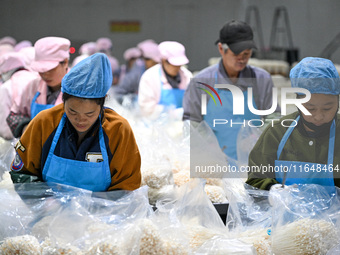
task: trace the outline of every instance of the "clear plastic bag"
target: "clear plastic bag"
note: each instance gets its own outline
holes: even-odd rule
[[[304,185],[293,185],[286,189],[271,191],[273,203],[273,222],[271,235],[272,239],[272,249],[275,254],[326,254],[328,250],[334,246],[334,244],[339,242],[339,210],[340,206],[338,194],[329,193],[326,187],[314,184],[306,184]]]
[[[255,229],[261,228],[264,229],[271,227],[271,206],[268,201],[269,192],[264,190],[260,190],[246,184],[238,182],[237,184],[245,187],[243,191],[238,193],[234,192],[234,189],[227,186],[225,187],[229,203],[228,213],[226,225],[230,231],[240,232],[254,228]]]
[[[50,183],[51,184],[43,183],[24,183],[12,185],[15,188],[0,188],[0,241],[7,237],[12,237],[31,234],[33,226],[44,218],[56,213],[62,204],[67,202],[71,198],[76,197],[89,196],[89,193],[84,190],[75,188],[69,186]],[[38,235],[37,238],[43,237]]]
[[[203,179],[192,179],[190,182],[175,189],[175,200],[168,200],[158,201],[156,205],[157,209],[155,213],[159,223],[178,230],[177,232],[182,234],[181,240],[187,240],[187,244],[193,253],[206,241],[217,235],[223,236],[225,231],[225,226],[216,210],[204,190],[205,180]],[[177,233],[174,230],[173,233]]]
[[[142,172],[143,184],[155,189],[158,189],[164,186],[169,185],[174,183],[173,178],[173,174],[172,170],[171,165],[170,163],[166,161],[160,162],[155,161],[146,165],[144,162]]]
[[[174,185],[166,185],[158,189],[150,188],[148,189],[148,193],[149,201],[151,205],[155,205],[156,204],[158,200],[170,199],[174,199],[174,189],[175,189]]]
[[[241,126],[237,139],[237,154],[238,164],[240,165],[247,166],[248,164],[249,153],[250,153],[260,136],[262,132],[262,130],[256,127],[246,126]],[[244,177],[248,177],[246,172]]]
[[[27,235],[31,239],[38,240],[43,254],[96,254],[97,251],[110,252],[114,249],[121,249],[130,253],[118,253],[122,254],[138,254],[138,232],[134,231],[136,221],[150,217],[154,213],[148,202],[146,186],[134,191],[100,192],[94,193],[84,190],[64,185],[49,183],[26,183],[24,184],[15,184],[15,190],[5,189],[0,189],[0,212],[2,236],[0,240],[6,240],[0,249],[12,249],[11,243],[23,240]],[[114,253],[101,253],[105,255]]]
[[[129,223],[119,226],[111,226],[111,228],[104,231],[91,240],[87,240],[86,245],[84,249],[82,254],[87,255],[107,254],[120,255],[135,255],[139,254],[139,246],[140,230],[136,226],[136,224]]]
[[[222,168],[228,166],[228,158],[223,152],[220,147],[217,139],[214,133],[209,126],[205,121],[198,123],[192,121],[190,125],[190,162],[191,176],[198,178],[214,178],[231,177],[231,173],[223,172],[217,170],[220,168],[215,166],[220,166],[222,170]]]
[[[106,240],[106,236],[110,235],[112,239],[121,237],[113,235],[118,229],[122,229],[134,223],[136,220],[148,217],[154,212],[148,202],[147,191],[147,187],[143,187],[133,191],[124,193],[118,191],[118,197],[115,191],[99,193],[96,193],[90,197],[84,197],[84,199],[75,199],[70,201],[57,212],[49,226],[49,236],[54,244],[70,244],[81,249],[90,250],[92,244]]]
[[[231,186],[225,186],[229,203],[228,212],[226,222],[226,226],[229,238],[236,238],[243,242],[253,245],[255,248],[258,255],[271,255],[270,231],[272,222],[271,218],[272,208],[268,201],[269,192],[264,190],[258,190],[249,185],[240,183],[240,179],[235,179],[235,185],[244,187],[236,187],[241,192],[235,192],[235,187]]]
[[[255,255],[257,254],[255,249],[252,244],[248,244],[237,239],[230,239],[219,237],[214,237],[204,243],[196,252],[196,254],[217,255],[226,255],[224,254],[233,255]]]
[[[327,255],[336,255],[340,254],[340,244],[338,244],[335,246],[327,252]]]
[[[15,155],[15,151],[14,147],[16,143],[16,139],[10,140],[6,140],[1,137],[0,138],[0,183],[5,179],[4,176],[4,174],[9,172],[10,170],[10,166]]]
[[[176,255],[189,254],[189,248],[188,241],[187,237],[183,231],[185,229],[179,224],[168,224],[170,223],[166,218],[155,215],[155,216],[148,219],[143,219],[137,222],[136,226],[137,226],[140,232],[139,249],[139,253],[137,253],[141,255],[154,254],[158,254],[162,255],[171,254]]]

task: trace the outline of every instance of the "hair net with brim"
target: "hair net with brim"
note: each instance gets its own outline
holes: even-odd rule
[[[189,61],[185,53],[185,48],[181,43],[174,41],[165,41],[160,43],[158,47],[161,57],[162,58],[168,61],[171,65],[178,66],[184,65],[189,63]]]
[[[25,67],[25,65],[24,56],[21,54],[17,52],[9,52],[0,56],[0,74],[2,74],[10,71],[16,69]]]
[[[312,57],[306,57],[299,62],[296,66],[292,68],[290,72],[290,76],[292,87],[302,88],[307,89],[310,93],[315,94],[321,94],[340,95],[340,80],[338,72],[334,65],[330,60],[322,58]]]
[[[64,77],[61,84],[62,88],[61,87],[62,92],[71,95],[82,98],[100,98],[104,97],[110,88],[113,80],[111,66],[108,58],[105,54],[101,53],[96,53],[86,58],[74,66]]]
[[[82,44],[80,48],[79,49],[79,54],[80,54],[83,55],[81,54],[91,55],[97,52],[97,46],[95,42],[89,42]]]
[[[0,45],[7,44],[8,44],[14,47],[15,46],[17,42],[16,39],[10,36],[7,36],[0,38]]]
[[[112,42],[110,38],[102,37],[103,38],[98,38],[96,42],[97,50],[97,51],[101,52],[102,51],[111,51],[112,49]]]
[[[136,47],[131,47],[133,48],[128,48],[128,49],[124,51],[123,56],[126,61],[128,61],[128,60],[141,57],[141,53],[142,54],[140,49]]]
[[[24,41],[21,41],[15,45],[14,50],[17,51],[17,52],[26,47],[31,47],[33,46],[31,41],[27,40],[22,40]]]

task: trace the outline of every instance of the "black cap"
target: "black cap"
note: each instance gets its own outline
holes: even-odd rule
[[[238,21],[232,20],[224,25],[220,31],[220,35],[219,39],[214,43],[216,44],[220,42],[223,44],[226,43],[233,53],[238,54],[243,51],[247,49],[255,49],[257,48],[254,41],[253,40],[253,32],[250,26],[246,23],[242,21]]]

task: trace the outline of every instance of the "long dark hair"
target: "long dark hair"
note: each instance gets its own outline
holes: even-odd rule
[[[86,98],[78,97],[71,95],[67,93],[63,93],[62,98],[63,102],[65,103],[68,99],[73,98],[77,98],[85,100],[90,100],[95,101],[96,104],[100,106],[100,110],[101,120],[102,123],[104,112],[104,108],[105,98],[107,97],[97,98]]]

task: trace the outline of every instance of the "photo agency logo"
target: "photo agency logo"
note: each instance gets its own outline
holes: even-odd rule
[[[205,116],[210,114],[214,114],[211,125],[215,127],[218,125],[225,125],[229,126],[238,125],[253,127],[260,127],[265,124],[262,118],[274,113],[276,111],[278,104],[278,88],[273,88],[272,93],[272,106],[268,109],[255,109],[254,104],[253,87],[248,87],[245,94],[238,86],[227,84],[215,84],[215,88],[203,82],[196,82],[199,84],[204,86],[206,88],[198,87],[196,88],[206,92],[201,94],[201,115]],[[302,105],[311,99],[311,94],[307,89],[301,88],[283,87],[280,91],[280,99],[281,115],[283,116],[287,115],[287,105],[295,105],[300,111],[306,115],[311,115],[311,113]],[[226,97],[222,98],[218,92],[222,90],[225,90],[231,93],[232,105],[228,102],[223,102]],[[228,107],[228,105],[233,109],[225,109],[231,111],[234,118],[224,118],[223,113],[226,111],[220,111],[217,107]],[[293,123],[297,124],[296,120],[292,119],[286,119],[281,121],[281,126],[288,127],[291,125],[286,123]],[[216,108],[210,107],[208,108],[208,100],[207,96],[208,94],[214,103]],[[299,94],[305,95],[304,97],[294,98],[287,97],[290,94]],[[271,119],[271,124],[272,126],[280,119]],[[261,118],[249,118],[249,116],[257,116]],[[216,102],[215,95],[220,103]],[[243,121],[239,121],[243,117]],[[238,122],[234,122],[236,118]]]

